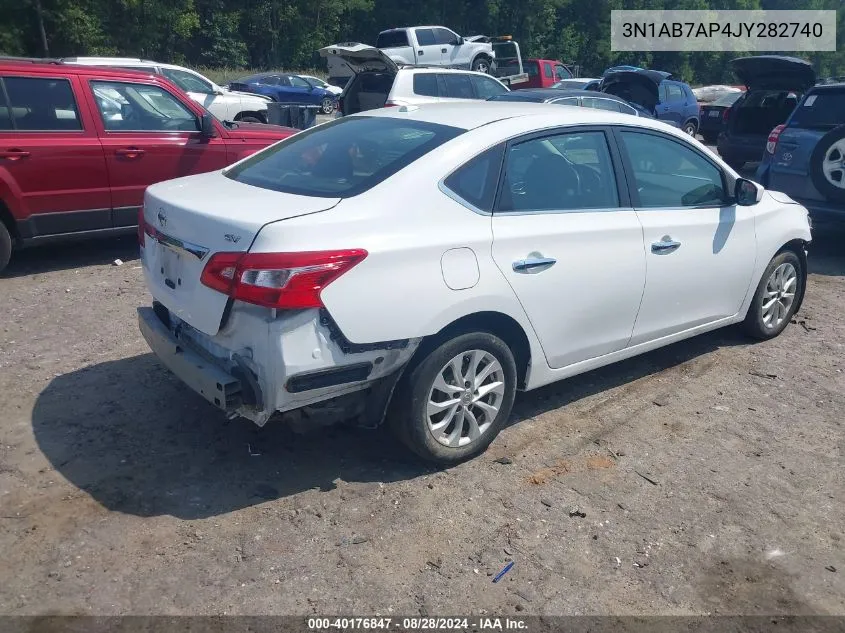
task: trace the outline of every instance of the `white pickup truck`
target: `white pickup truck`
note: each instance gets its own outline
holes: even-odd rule
[[[474,41],[473,38],[465,38],[442,26],[418,26],[414,27],[390,29],[380,32],[377,39],[376,47],[382,50],[392,59],[399,64],[440,66],[472,70],[489,74],[494,66],[495,54],[491,43]]]

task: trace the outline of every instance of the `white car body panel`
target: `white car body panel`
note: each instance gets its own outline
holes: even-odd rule
[[[442,181],[455,169],[495,144],[531,132],[574,125],[610,125],[659,130],[705,152],[729,175],[736,174],[710,151],[666,123],[607,111],[542,104],[497,102],[478,107],[452,103],[368,111],[364,117],[405,117],[469,129],[362,194],[341,200],[285,194],[238,183],[217,172],[156,185],[148,190],[144,219],[155,224],[158,204],[171,214],[166,223],[175,236],[220,251],[245,250],[260,253],[362,248],[369,252],[366,258],[321,291],[325,310],[280,311],[234,302],[224,328],[219,328],[227,296],[199,285],[199,264],[188,271],[195,277],[181,295],[156,280],[159,264],[152,239],[145,240],[144,271],[152,295],[197,332],[198,344],[230,367],[234,354],[247,359],[265,395],[263,410],[243,408],[235,412],[262,424],[274,410],[287,411],[361,389],[403,366],[421,341],[462,318],[486,312],[504,314],[521,327],[528,341],[530,360],[523,388],[531,389],[743,319],[760,277],[774,254],[790,240],[811,240],[806,209],[763,192],[757,205],[722,209],[634,210],[495,215],[477,211],[444,191]],[[282,386],[293,373],[379,359],[378,370],[367,379],[337,388],[291,393]],[[556,266],[535,275],[515,275],[509,265],[535,251],[558,259]],[[653,255],[647,245],[666,234],[677,236],[682,248],[668,255]],[[325,319],[334,321],[348,344],[375,347],[347,354]],[[225,233],[243,235],[237,246],[226,241]],[[401,351],[385,344],[406,340]]]

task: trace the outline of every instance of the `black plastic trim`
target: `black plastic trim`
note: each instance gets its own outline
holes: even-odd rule
[[[370,362],[362,362],[335,368],[325,369],[297,374],[289,378],[286,383],[287,392],[295,393],[350,383],[358,382],[368,379],[374,365]]]
[[[330,339],[338,344],[342,351],[347,354],[379,350],[403,349],[407,346],[409,341],[406,339],[364,344],[358,344],[350,342],[345,336],[331,316],[325,308],[320,309],[320,324],[327,328],[330,334]]]

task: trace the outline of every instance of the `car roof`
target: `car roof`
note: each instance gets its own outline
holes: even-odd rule
[[[70,63],[62,63],[56,60],[33,60],[29,61],[4,59],[0,58],[0,68],[4,68],[19,70],[24,69],[28,72],[35,74],[45,74],[54,76],[58,74],[73,75],[94,75],[104,78],[137,78],[141,76],[154,78],[158,81],[166,81],[166,79],[151,72],[146,72],[141,69],[137,70],[118,68],[107,66],[85,65]]]
[[[807,94],[814,93],[826,92],[831,91],[837,92],[842,90],[845,86],[845,82],[835,82],[837,83],[818,84],[808,89]]]
[[[497,77],[489,74],[476,71],[436,66],[404,65],[400,65],[398,71],[399,72],[441,73],[448,74],[460,74],[481,75],[495,80],[500,81]]]
[[[351,115],[348,117],[387,117],[400,118],[450,126],[470,130],[501,120],[534,117],[545,125],[551,115],[557,125],[634,125],[639,127],[656,129],[679,135],[684,135],[678,129],[660,121],[607,110],[587,108],[568,108],[548,103],[493,101],[479,101],[471,103],[433,103],[416,106],[404,106],[372,110]]]

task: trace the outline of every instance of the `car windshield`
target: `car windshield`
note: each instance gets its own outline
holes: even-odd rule
[[[718,106],[730,106],[738,100],[740,96],[742,96],[743,92],[739,91],[724,94],[709,105]]]
[[[790,125],[794,127],[824,129],[835,127],[845,123],[845,88],[838,90],[826,90],[808,95],[798,108],[794,111]]]
[[[293,136],[258,153],[228,170],[225,175],[233,180],[261,188],[300,195],[320,197],[353,197],[373,187],[437,147],[463,133],[463,129],[431,123],[388,117],[350,117],[331,122]]]

